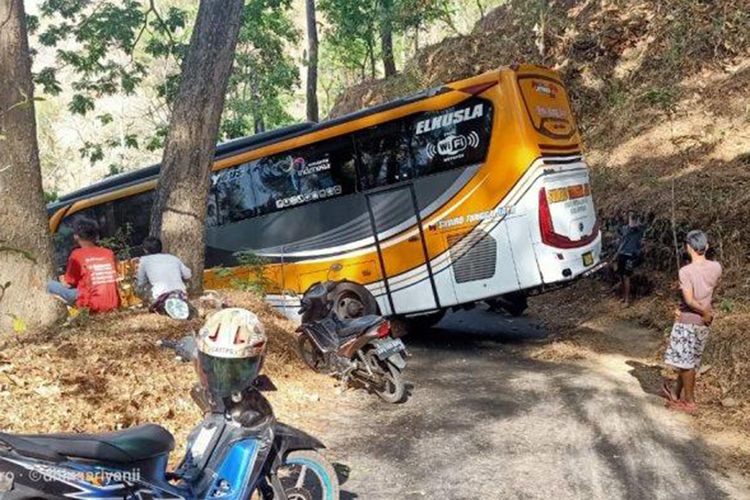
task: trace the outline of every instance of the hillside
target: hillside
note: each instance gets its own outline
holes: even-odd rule
[[[750,109],[746,92],[750,85],[750,2],[713,1],[551,1],[547,11],[540,10],[538,2],[512,0],[487,15],[469,36],[451,38],[420,51],[401,74],[390,80],[365,82],[340,96],[332,113],[337,115],[514,62],[528,62],[548,65],[559,71],[570,92],[586,147],[586,156],[592,170],[593,191],[608,243],[613,241],[606,225],[630,208],[645,215],[649,225],[646,237],[647,261],[639,273],[643,297],[628,311],[617,307],[591,307],[592,301],[600,302],[602,285],[587,281],[549,300],[565,304],[571,324],[580,324],[593,314],[614,314],[664,330],[671,321],[675,295],[670,288],[676,274],[673,228],[678,236],[695,227],[708,231],[716,257],[726,269],[718,301],[721,313],[715,323],[706,357],[712,368],[707,378],[711,383],[710,402],[741,400],[743,405],[733,410],[738,416],[747,412],[750,393],[740,382],[750,376],[750,325],[750,278],[750,233],[745,229],[750,216]]]

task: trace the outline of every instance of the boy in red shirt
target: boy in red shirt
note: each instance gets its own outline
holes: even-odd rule
[[[62,276],[60,281],[51,281],[48,285],[48,292],[58,296],[70,305],[74,304],[80,308],[85,308],[94,313],[115,310],[119,305],[119,297],[117,287],[117,277],[115,256],[111,250],[96,245],[99,235],[98,227],[93,221],[85,220],[80,220],[75,225],[73,238],[78,247],[72,251],[68,261],[66,273]]]

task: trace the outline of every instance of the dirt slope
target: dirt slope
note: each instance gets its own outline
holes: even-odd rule
[[[596,204],[605,229],[605,244],[611,251],[613,223],[629,208],[643,213],[647,220],[647,261],[640,271],[639,290],[644,297],[629,311],[590,307],[603,294],[597,283],[587,283],[548,300],[571,309],[571,318],[590,317],[593,312],[634,320],[663,331],[671,322],[676,292],[670,288],[677,273],[673,228],[679,239],[690,228],[708,230],[714,257],[722,262],[725,273],[718,299],[719,313],[706,357],[713,368],[704,380],[710,382],[711,400],[724,414],[740,415],[750,402],[750,390],[742,382],[750,378],[750,230],[750,106],[746,89],[750,88],[750,2],[721,0],[549,1],[547,11],[539,6],[545,2],[513,0],[490,13],[469,36],[451,38],[421,51],[395,79],[364,83],[340,96],[333,113],[341,114],[437,84],[469,76],[516,61],[546,64],[559,70],[570,92],[586,146]],[[720,408],[719,402],[728,399],[743,402],[739,407]],[[750,424],[745,418],[738,419],[745,428]]]

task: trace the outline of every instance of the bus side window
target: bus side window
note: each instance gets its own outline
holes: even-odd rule
[[[357,148],[360,159],[360,181],[363,189],[369,189],[401,181],[409,178],[412,170],[412,160],[410,150],[410,137],[406,129],[404,119],[384,123],[363,131],[356,135]]]
[[[210,227],[238,221],[257,215],[258,211],[258,204],[252,180],[252,170],[259,161],[254,161],[236,166],[224,169],[214,173],[211,178],[211,186],[208,203],[207,223]]]
[[[114,232],[110,231],[110,237],[114,237],[115,248],[113,249],[122,258],[131,258],[143,256],[142,243],[149,233],[151,208],[154,200],[154,191],[150,190],[142,193],[109,202],[113,207],[114,217]]]
[[[68,216],[61,221],[53,237],[54,256],[54,263],[56,274],[63,274],[66,270],[68,258],[74,247],[73,234],[72,217]]]
[[[292,173],[296,180],[299,195],[306,201],[311,201],[341,194],[349,194],[355,191],[356,179],[356,172],[354,158],[354,149],[351,137],[346,136],[312,144],[298,150],[293,153],[298,160]]]
[[[76,222],[82,219],[86,219],[96,222],[99,227],[101,238],[107,238],[114,234],[115,230],[113,207],[110,202],[78,211],[63,218],[58,227],[53,239],[55,263],[56,270],[60,273],[64,272],[67,265],[67,261],[71,252],[75,248],[75,244],[73,240],[73,234]]]

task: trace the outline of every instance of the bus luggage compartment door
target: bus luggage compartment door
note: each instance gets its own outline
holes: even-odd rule
[[[424,239],[424,233],[413,186],[407,185],[372,193],[367,196],[369,211],[382,272],[383,283],[386,294],[385,300],[378,298],[382,309],[384,305],[394,314],[399,314],[436,309],[440,307],[437,293]]]

